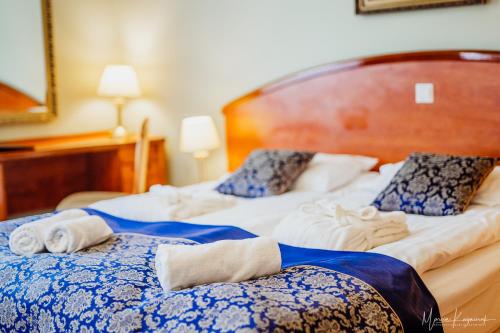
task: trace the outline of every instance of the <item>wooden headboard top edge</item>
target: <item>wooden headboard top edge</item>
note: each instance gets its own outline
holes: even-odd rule
[[[462,50],[433,50],[377,55],[338,61],[316,66],[287,75],[283,77],[265,84],[261,87],[242,96],[225,105],[222,110],[223,113],[227,113],[236,105],[247,100],[255,98],[261,95],[275,91],[300,82],[337,72],[354,69],[366,66],[414,61],[449,61],[494,62],[500,63],[500,50],[486,50],[464,49]]]

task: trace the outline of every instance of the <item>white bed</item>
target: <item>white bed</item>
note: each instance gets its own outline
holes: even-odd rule
[[[391,256],[406,262],[414,267],[436,299],[442,316],[455,321],[445,324],[445,332],[492,332],[500,326],[500,300],[500,226],[500,207],[490,208],[476,205],[471,207],[461,216],[442,217],[408,216],[409,236],[399,241],[374,248],[370,251]],[[321,198],[328,198],[348,207],[357,207],[368,205],[383,185],[378,173],[368,172],[363,174],[350,184],[337,191],[328,193],[293,191],[277,196],[255,199],[238,199],[236,206],[186,220],[198,224],[217,225],[233,225],[262,236],[271,236],[274,228],[284,216],[303,203]],[[148,221],[163,221],[163,210],[152,194],[125,197],[96,203],[92,207],[121,217]],[[216,182],[208,182],[189,187],[190,190],[210,190]],[[484,318],[488,320],[467,322],[466,318]]]

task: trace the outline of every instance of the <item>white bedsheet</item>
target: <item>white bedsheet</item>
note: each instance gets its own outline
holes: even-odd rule
[[[488,208],[477,206],[473,206],[460,216],[434,217],[428,217],[409,215],[407,221],[410,232],[409,236],[397,242],[385,244],[370,251],[391,256],[406,262],[414,267],[420,274],[434,268],[440,267],[456,258],[463,256],[475,250],[494,243],[500,240],[500,208]]]
[[[325,195],[324,193],[312,192],[293,191],[277,196],[241,201],[234,207],[224,210],[189,219],[188,222],[209,225],[230,225],[237,226],[260,236],[266,236],[271,237],[274,229],[281,219],[285,217],[288,213],[296,208],[301,204],[308,201],[318,199]]]
[[[183,194],[188,197],[192,195],[195,197],[200,195],[205,195],[205,198],[201,197],[192,200],[195,204],[198,200],[198,206],[194,205],[192,210],[187,209],[186,204],[181,201],[174,203],[169,203],[168,196],[162,193],[162,189],[158,188],[154,191],[134,195],[122,196],[111,199],[99,201],[90,205],[90,207],[119,217],[135,220],[148,221],[163,221],[172,220],[174,216],[183,214],[193,216],[209,209],[215,210],[219,209],[222,210],[232,205],[232,203],[226,202],[218,192],[212,191],[217,182],[210,181],[180,188]],[[215,199],[211,199],[206,194],[213,194]],[[243,201],[248,200],[239,198],[235,201]],[[217,195],[221,197],[217,199]]]
[[[464,214],[458,216],[436,217],[409,215],[407,221],[410,232],[409,236],[399,241],[374,248],[370,251],[391,256],[406,262],[414,267],[419,274],[439,267],[459,257],[478,249],[500,241],[500,207],[471,206]],[[247,230],[260,236],[271,236],[274,229],[281,219],[302,203],[323,198],[327,198],[336,202],[347,208],[353,209],[369,205],[384,185],[373,186],[379,181],[378,173],[367,173],[353,183],[338,191],[330,193],[292,191],[278,196],[254,199],[239,199],[236,206],[212,213],[185,220],[193,223],[213,225],[233,225]],[[164,208],[149,194],[117,198],[111,206],[93,205],[96,208],[118,216],[146,221],[160,221],[165,220]],[[213,183],[206,183],[191,189],[209,188],[213,187]]]
[[[465,213],[458,216],[435,217],[408,215],[407,223],[411,234],[402,240],[377,247],[369,251],[387,255],[401,260],[413,266],[419,274],[440,267],[449,262],[470,252],[500,241],[500,207],[471,206]],[[364,182],[358,182],[339,191],[322,195],[318,193],[304,192],[290,192],[284,195],[240,203],[237,207],[191,219],[190,222],[202,224],[235,225],[262,236],[271,236],[272,231],[282,218],[292,209],[302,203],[320,198],[328,198],[337,202],[348,208],[357,208],[369,205],[378,193],[378,189],[364,187]]]
[[[479,297],[489,288],[500,282],[500,265],[498,259],[500,255],[500,207],[490,208],[479,206],[473,206],[464,214],[459,216],[441,217],[430,217],[409,215],[407,221],[411,236],[396,242],[375,248],[371,251],[391,256],[404,261],[415,267],[438,302],[442,315],[451,314],[457,307],[460,311],[464,305],[480,302]],[[289,192],[279,196],[256,199],[239,199],[235,207],[186,220],[193,223],[215,225],[234,225],[261,236],[271,236],[275,227],[283,217],[302,203],[323,198],[329,198],[348,208],[356,208],[368,205],[385,185],[384,180],[376,173],[367,173],[350,185],[341,190],[327,194],[312,192]],[[114,215],[148,221],[162,221],[162,208],[157,206],[153,200],[146,195],[122,197],[111,207],[99,207]],[[472,306],[464,315],[482,315],[481,311],[476,312]],[[209,183],[193,187],[193,189],[208,188],[214,185]],[[477,332],[484,332],[486,328],[478,329]]]

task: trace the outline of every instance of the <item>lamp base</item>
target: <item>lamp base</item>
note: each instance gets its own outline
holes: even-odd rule
[[[196,159],[203,159],[208,157],[209,155],[209,151],[207,150],[199,150],[194,152],[193,153],[193,157]]]
[[[205,162],[206,158],[210,155],[208,150],[198,150],[200,151],[193,152],[193,156],[196,162],[197,166],[197,178],[198,182],[201,182],[206,180],[205,169]]]
[[[113,137],[118,138],[126,137],[127,133],[126,129],[122,126],[117,126],[113,131]]]
[[[125,101],[124,98],[115,98],[114,102],[116,106],[117,114],[117,126],[114,130],[113,133],[113,137],[118,138],[122,138],[128,134],[126,130],[123,126],[123,106]]]

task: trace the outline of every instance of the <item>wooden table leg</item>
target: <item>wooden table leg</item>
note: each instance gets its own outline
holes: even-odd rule
[[[6,220],[8,215],[7,208],[7,197],[5,179],[6,178],[4,174],[5,170],[4,166],[1,162],[0,165],[0,221]]]

